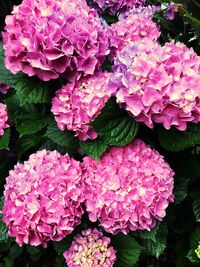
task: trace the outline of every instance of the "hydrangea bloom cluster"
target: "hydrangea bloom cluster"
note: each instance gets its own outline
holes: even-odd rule
[[[41,244],[45,247],[49,240],[59,241],[67,235],[71,233],[74,229],[81,221],[81,217],[83,213],[82,202],[84,201],[83,192],[82,174],[79,162],[72,159],[67,155],[62,156],[56,151],[51,152],[43,150],[29,156],[29,160],[21,164],[17,164],[14,169],[10,171],[9,175],[6,180],[5,191],[4,190],[5,202],[2,212],[4,216],[3,221],[8,227],[8,232],[11,237],[15,237],[16,241],[19,245],[28,244],[35,246]]]
[[[165,162],[163,158],[157,151],[153,150],[142,141],[137,138],[134,142],[124,147],[113,147],[102,156],[98,163],[93,159],[89,157],[84,157],[85,174],[84,172],[85,186],[86,209],[89,214],[90,221],[95,222],[97,219],[107,232],[114,234],[121,232],[125,234],[130,231],[141,230],[145,229],[149,230],[155,226],[157,220],[162,220],[166,213],[166,209],[168,205],[173,199],[173,176],[174,174],[169,165]]]
[[[118,103],[122,106],[139,121],[145,123],[148,127],[153,128],[154,123],[162,123],[167,130],[173,125],[180,130],[186,130],[188,122],[200,122],[200,92],[199,88],[200,80],[200,57],[191,49],[187,48],[184,44],[180,43],[169,42],[163,47],[156,43],[150,41],[147,43],[141,42],[136,45],[128,46],[118,53],[113,70],[115,72],[111,81],[119,87],[116,95]]]
[[[110,74],[106,72],[102,73],[98,73],[88,78],[83,78],[78,81],[73,83],[69,83],[56,92],[56,96],[53,100],[51,110],[55,116],[55,119],[60,129],[63,130],[66,128],[69,130],[75,131],[77,136],[82,140],[93,139],[97,138],[97,134],[92,127],[93,126],[87,125],[91,122],[97,117],[107,101],[115,91],[116,86],[111,87],[108,83],[110,78]]]
[[[152,21],[152,17],[156,9],[152,7],[142,7],[133,9],[125,14],[118,22],[113,24],[107,29],[107,33],[109,37],[109,42],[111,54],[111,58],[112,60],[116,53],[121,50],[127,45],[143,40],[155,40],[155,41],[159,38],[160,34],[159,30],[156,24]]]
[[[5,65],[11,72],[15,74],[20,71],[22,71],[30,76],[36,75],[42,80],[46,81],[57,78],[61,75],[70,79],[74,79],[78,77],[82,74],[87,75],[93,75],[95,69],[99,67],[103,60],[107,51],[108,42],[101,25],[101,22],[96,11],[89,8],[84,0],[23,0],[22,4],[14,7],[12,15],[7,16],[5,31],[3,34],[3,39],[5,51]]]
[[[7,93],[10,88],[10,86],[3,84],[0,80],[0,93],[5,94]]]
[[[1,103],[0,104],[0,136],[4,135],[4,130],[7,128],[9,128],[8,120],[7,107],[5,104]]]
[[[131,8],[136,7],[145,3],[145,0],[95,0],[93,1],[97,4],[100,11],[105,11],[111,13],[109,14],[114,14],[117,12],[124,12]]]
[[[111,242],[110,238],[103,236],[102,232],[96,229],[87,229],[80,234],[82,235],[78,235],[72,243],[68,251],[65,252],[64,255],[68,267],[101,267],[99,266],[108,267],[112,267],[116,259],[116,255],[115,251],[111,245],[110,247],[110,242]]]

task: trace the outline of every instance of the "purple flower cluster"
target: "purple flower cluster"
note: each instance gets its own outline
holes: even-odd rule
[[[104,11],[111,13],[109,14],[114,14],[117,12],[124,12],[131,8],[136,7],[140,6],[138,5],[143,5],[145,2],[145,0],[94,0],[94,1],[98,6],[99,10],[103,12]]]
[[[75,131],[77,136],[84,141],[88,139],[95,139],[97,136],[97,134],[92,127],[93,126],[87,125],[91,122],[99,115],[101,110],[104,106],[107,101],[111,96],[115,92],[116,86],[110,87],[108,84],[110,78],[110,74],[105,72],[103,73],[100,72],[88,78],[83,78],[78,81],[73,83],[69,83],[56,92],[56,96],[53,100],[51,110],[54,115],[59,128],[63,131],[65,129]]]
[[[73,80],[81,75],[93,75],[95,70],[99,67],[108,51],[107,50],[108,42],[99,18],[97,13],[94,9],[90,9],[84,0],[23,0],[22,4],[14,7],[12,14],[6,17],[6,23],[5,32],[3,32],[3,40],[5,51],[5,65],[11,72],[15,74],[20,71],[22,71],[30,76],[36,75],[42,80],[47,81],[51,79],[56,79],[62,75],[70,80]]]
[[[110,242],[111,242],[110,238],[103,236],[102,232],[96,229],[87,229],[80,234],[82,235],[77,235],[71,245],[68,251],[65,252],[64,255],[68,267],[105,267],[112,267],[116,260],[116,253],[112,246],[110,246]]]
[[[4,132],[6,128],[9,128],[8,120],[7,107],[5,104],[1,103],[0,104],[0,137],[4,135]]]
[[[122,51],[117,54],[115,61],[115,65],[113,68],[114,73],[111,81],[119,87],[116,95],[118,103],[128,111],[133,116],[139,121],[144,123],[151,128],[153,128],[154,123],[161,123],[166,129],[170,129],[173,125],[178,129],[183,131],[186,130],[188,121],[196,123],[200,121],[200,92],[199,88],[200,82],[200,57],[191,49],[187,48],[184,44],[171,42],[162,47],[157,43],[151,41],[147,42],[143,42],[125,47]]]
[[[85,201],[86,209],[89,214],[89,219],[93,222],[99,220],[101,226],[108,232],[114,234],[121,232],[126,234],[130,231],[152,229],[155,225],[157,220],[162,220],[166,213],[166,209],[169,203],[173,201],[173,178],[174,174],[169,165],[165,162],[163,158],[157,151],[153,150],[139,139],[124,147],[113,147],[103,155],[98,162],[89,157],[84,157],[84,163],[85,171],[84,175],[85,187]]]
[[[84,201],[82,177],[82,172],[80,167],[80,163],[71,158],[67,155],[62,156],[56,151],[50,152],[43,150],[29,156],[29,160],[21,164],[18,163],[13,170],[11,170],[6,180],[6,184],[4,193],[5,201],[2,212],[4,216],[2,221],[9,227],[9,235],[16,238],[16,242],[21,246],[24,244],[29,244],[36,246],[42,244],[45,248],[49,240],[59,241],[72,232],[77,225],[81,223],[81,217],[84,211],[82,207],[82,202]]]
[[[153,40],[157,41],[160,35],[159,29],[156,24],[152,21],[152,17],[156,9],[152,7],[141,7],[139,8],[135,8],[124,14],[118,22],[111,25],[107,30],[107,34],[109,38],[110,51],[111,55],[112,60],[118,51],[122,50],[126,46],[130,44],[144,40]]]

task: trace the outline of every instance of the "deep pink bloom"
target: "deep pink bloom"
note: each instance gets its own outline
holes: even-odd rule
[[[100,11],[105,11],[111,14],[115,14],[117,12],[124,12],[131,8],[136,7],[145,3],[145,0],[95,0],[93,1],[97,4]]]
[[[3,134],[4,136],[4,132],[6,128],[9,128],[8,120],[7,107],[5,104],[1,103],[0,104],[0,138]]]
[[[0,93],[5,94],[7,93],[10,88],[10,86],[3,84],[0,80]]]
[[[138,8],[135,8],[128,12],[123,15],[118,22],[111,25],[111,27],[108,27],[106,31],[109,38],[110,51],[111,55],[111,59],[113,59],[116,53],[123,49],[126,46],[142,40],[155,40],[155,41],[159,38],[160,34],[159,30],[156,24],[152,21],[152,17],[155,11],[155,7],[142,7]]]
[[[82,207],[82,202],[84,201],[82,175],[80,163],[70,158],[67,154],[63,156],[56,151],[50,152],[43,150],[29,156],[29,160],[21,164],[17,164],[14,169],[10,171],[9,175],[6,180],[5,191],[4,190],[5,202],[2,212],[4,216],[3,221],[9,229],[8,233],[11,237],[15,237],[16,241],[19,245],[28,244],[35,246],[42,244],[45,248],[49,240],[59,241],[72,232],[77,225],[81,223],[81,217],[84,211]]]
[[[200,82],[200,57],[191,49],[187,48],[184,44],[171,42],[162,47],[157,43],[149,41],[150,42],[141,42],[136,45],[128,46],[118,53],[115,61],[115,65],[113,69],[114,73],[111,81],[119,87],[116,95],[118,103],[123,107],[139,121],[145,123],[148,127],[153,128],[154,123],[161,123],[166,129],[170,129],[173,125],[180,130],[186,130],[188,121],[196,123],[200,121],[200,92],[199,88]]]
[[[97,137],[97,134],[92,127],[93,126],[87,125],[91,122],[99,115],[101,110],[104,106],[107,101],[115,91],[116,86],[111,87],[107,84],[110,78],[110,73],[103,72],[105,73],[98,73],[88,78],[84,78],[74,83],[69,83],[56,92],[56,96],[53,100],[51,110],[54,115],[59,128],[62,130],[66,129],[71,130],[76,132],[76,134],[81,140],[94,139]]]
[[[93,222],[99,220],[100,224],[108,232],[114,234],[121,232],[126,234],[130,231],[152,229],[155,225],[157,220],[162,220],[166,213],[166,209],[169,203],[173,201],[173,178],[174,174],[170,167],[159,153],[148,146],[139,139],[124,147],[113,147],[103,155],[98,162],[90,157],[85,157],[84,162],[85,170],[84,174],[85,188],[85,201],[86,209],[89,214],[89,219]]]
[[[71,245],[68,251],[65,252],[64,255],[68,267],[112,267],[116,260],[116,253],[112,246],[110,246],[110,242],[111,242],[110,238],[103,236],[102,232],[96,229],[87,229],[80,234],[82,235],[77,235]]]
[[[108,53],[107,48],[108,43],[102,27],[101,22],[96,11],[88,7],[85,0],[23,0],[21,5],[14,7],[12,14],[6,17],[6,24],[5,31],[2,35],[5,49],[5,65],[11,72],[15,74],[20,71],[22,71],[30,76],[36,75],[42,80],[46,81],[57,78],[61,75],[70,80],[77,78],[81,75],[93,75],[94,71],[98,68],[104,59],[105,55]]]

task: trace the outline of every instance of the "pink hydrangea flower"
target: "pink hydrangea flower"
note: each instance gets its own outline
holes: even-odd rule
[[[77,225],[81,223],[81,217],[84,211],[82,207],[82,202],[84,201],[82,175],[80,163],[71,158],[67,155],[62,156],[56,151],[51,152],[43,150],[29,156],[29,160],[21,164],[17,164],[14,169],[10,171],[9,175],[6,180],[5,191],[4,190],[5,202],[2,212],[4,216],[3,221],[9,229],[8,233],[11,237],[15,237],[16,241],[19,245],[28,244],[35,246],[42,244],[45,248],[49,240],[59,241],[72,232]]]
[[[97,137],[97,134],[92,127],[93,126],[87,125],[91,122],[97,117],[107,101],[115,91],[116,86],[111,87],[107,84],[110,78],[110,73],[103,72],[105,73],[98,73],[88,78],[84,78],[78,81],[73,83],[69,83],[56,92],[56,96],[53,100],[51,110],[54,115],[59,128],[63,131],[65,129],[71,130],[76,132],[76,134],[81,140],[94,139]]]
[[[188,121],[196,123],[200,121],[200,92],[199,88],[200,82],[200,57],[191,49],[187,48],[184,44],[171,42],[162,47],[156,42],[141,42],[136,45],[128,46],[118,53],[115,61],[114,74],[111,81],[119,87],[116,95],[118,103],[123,107],[140,122],[144,122],[148,127],[153,128],[154,123],[161,123],[166,129],[170,129],[173,125],[178,129],[183,131],[186,130]]]
[[[57,78],[61,75],[71,80],[77,78],[82,74],[87,75],[93,75],[94,71],[99,67],[108,51],[107,50],[108,43],[100,20],[96,11],[89,8],[84,0],[23,0],[22,4],[14,7],[12,14],[6,17],[6,23],[5,32],[2,34],[5,51],[5,65],[11,72],[15,74],[20,71],[22,71],[30,76],[36,75],[42,80],[46,81]]]
[[[111,14],[115,14],[117,12],[124,12],[131,8],[136,7],[145,3],[145,0],[95,0],[93,1],[97,4],[100,11],[105,11]]]
[[[3,84],[0,80],[0,93],[5,94],[7,93],[10,88],[10,86]]]
[[[5,104],[1,103],[0,104],[0,137],[4,135],[4,130],[7,128],[9,128],[8,120],[7,107]]]
[[[96,229],[87,229],[80,234],[82,235],[77,235],[70,247],[69,250],[64,253],[64,255],[68,267],[105,267],[112,267],[116,260],[116,253],[112,246],[110,246],[110,242],[111,242],[110,238],[103,236],[102,232]]]
[[[159,30],[156,24],[152,21],[152,17],[155,11],[155,7],[142,7],[133,9],[125,14],[118,22],[111,25],[111,27],[107,28],[107,34],[109,37],[109,42],[111,54],[111,59],[113,59],[117,52],[123,49],[126,45],[141,41],[142,40],[155,40],[155,41],[159,38],[160,34]]]
[[[166,209],[169,203],[173,201],[173,179],[174,173],[161,155],[156,151],[152,149],[142,141],[138,139],[132,143],[124,147],[113,147],[103,155],[98,162],[89,157],[84,157],[84,162],[85,170],[84,174],[85,188],[85,201],[86,209],[89,214],[89,219],[93,222],[99,220],[101,226],[108,232],[114,234],[122,232],[126,235],[129,231],[144,230],[151,230],[155,225],[157,220],[162,220],[166,213]]]

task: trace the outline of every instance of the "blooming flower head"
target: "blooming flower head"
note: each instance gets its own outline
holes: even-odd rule
[[[113,87],[109,87],[108,82],[110,78],[110,74],[105,72],[103,73],[98,73],[88,78],[84,78],[78,81],[73,83],[69,83],[56,92],[56,96],[53,100],[51,110],[55,116],[55,120],[57,121],[58,127],[62,130],[66,129],[70,130],[75,131],[77,136],[82,140],[91,139],[95,139],[97,136],[97,134],[92,127],[93,126],[87,125],[91,122],[97,117],[107,101],[111,96],[114,91],[115,86]]]
[[[5,51],[5,65],[11,72],[15,74],[20,71],[22,71],[30,76],[36,75],[42,80],[46,81],[57,78],[61,75],[69,79],[73,79],[78,78],[81,74],[88,75],[93,75],[95,69],[99,67],[103,60],[107,51],[107,39],[105,35],[99,18],[95,10],[89,8],[84,0],[23,0],[22,4],[15,7],[11,15],[7,16],[5,31],[3,34],[3,39]]]
[[[45,247],[49,240],[59,241],[67,235],[71,233],[74,229],[81,221],[81,217],[83,213],[82,202],[84,201],[83,194],[82,171],[81,173],[80,163],[70,158],[67,154],[62,156],[56,151],[51,152],[43,150],[29,156],[29,160],[21,164],[18,163],[10,173],[6,180],[5,191],[4,190],[5,202],[2,212],[4,216],[3,221],[8,227],[8,233],[11,237],[15,237],[16,241],[19,245],[28,244],[35,246],[41,244]]]
[[[135,45],[125,47],[116,57],[115,64],[113,71],[115,72],[112,78],[112,82],[118,86],[118,90],[116,95],[118,103],[123,107],[139,121],[145,123],[148,127],[153,128],[154,123],[161,123],[166,129],[170,129],[173,125],[180,130],[186,130],[188,122],[200,122],[200,92],[199,88],[200,82],[200,57],[191,49],[187,48],[184,44],[171,42],[167,43],[162,47],[158,44],[149,40],[148,42],[141,42]]]
[[[160,34],[159,30],[156,24],[152,21],[152,17],[155,11],[155,7],[142,7],[140,8],[136,8],[124,14],[118,22],[111,25],[107,30],[107,34],[109,37],[109,41],[111,57],[112,60],[116,53],[123,49],[126,45],[141,41],[142,40],[155,40],[155,41],[159,38]]]
[[[65,252],[64,255],[68,267],[101,267],[99,266],[106,267],[112,267],[116,259],[116,255],[115,251],[111,245],[110,247],[110,242],[111,242],[110,238],[103,236],[102,232],[96,229],[88,229],[80,233],[82,234],[77,236],[72,243],[68,251]]]
[[[148,146],[142,141],[138,139],[132,143],[124,147],[113,147],[103,155],[98,162],[89,157],[84,157],[84,163],[85,169],[84,173],[85,189],[85,201],[86,209],[89,214],[89,219],[93,222],[99,220],[101,226],[108,232],[114,234],[121,232],[125,234],[130,231],[152,229],[155,225],[157,220],[162,220],[166,213],[166,209],[168,205],[173,199],[173,172],[170,167],[159,153]]]
[[[8,120],[7,107],[5,104],[1,103],[0,104],[0,138],[3,134],[4,136],[4,130],[7,128],[9,128]]]
[[[10,86],[3,84],[0,80],[0,93],[5,94],[7,93],[10,88]]]
[[[99,10],[103,12],[104,11],[105,11],[113,15],[114,14],[117,12],[124,12],[131,8],[136,7],[145,3],[145,0],[94,0],[94,1],[98,6]]]

